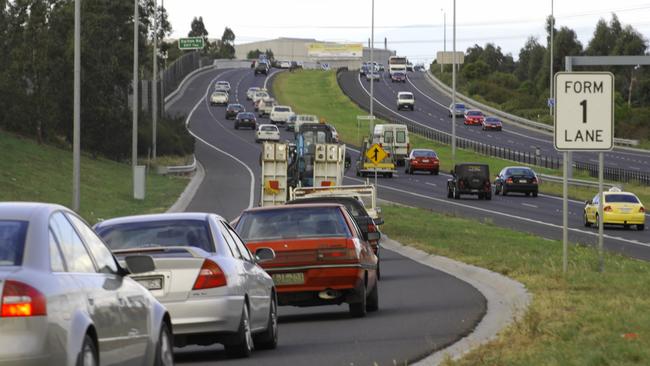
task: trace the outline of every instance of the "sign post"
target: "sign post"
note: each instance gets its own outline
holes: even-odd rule
[[[612,73],[606,72],[557,72],[555,76],[555,87],[556,105],[554,123],[554,143],[556,150],[564,152],[563,175],[563,272],[567,273],[568,261],[568,153],[575,150],[584,151],[599,151],[599,204],[597,222],[599,234],[598,244],[599,256],[599,270],[603,271],[603,178],[604,162],[603,151],[610,151],[614,145],[614,77]]]
[[[383,161],[388,155],[381,145],[374,143],[367,151],[366,149],[365,155],[371,162],[375,167],[375,189],[378,189],[377,182],[377,167],[381,161]]]

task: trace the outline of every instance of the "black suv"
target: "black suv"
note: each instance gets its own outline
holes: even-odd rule
[[[452,178],[448,180],[447,186],[448,188],[448,198],[452,198],[459,199],[461,194],[467,194],[478,195],[478,199],[484,199],[491,200],[492,195],[489,168],[488,164],[472,163],[463,163],[461,164],[456,164],[454,170],[451,171]]]

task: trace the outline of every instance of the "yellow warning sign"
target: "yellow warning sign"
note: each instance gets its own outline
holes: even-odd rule
[[[374,144],[366,151],[365,155],[373,164],[377,165],[382,161],[388,156],[387,152],[378,144]]]

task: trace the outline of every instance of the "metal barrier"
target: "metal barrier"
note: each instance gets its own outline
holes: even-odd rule
[[[192,163],[188,165],[176,166],[157,166],[157,173],[161,175],[172,174],[185,174],[193,172],[197,169],[197,160],[194,154],[192,157]]]
[[[646,172],[636,171],[606,166],[603,173],[605,179],[622,182],[628,182],[635,181],[645,185],[650,185],[650,173]],[[575,161],[573,165],[575,169],[586,171],[592,177],[598,177],[598,164]]]
[[[598,189],[598,182],[576,179],[571,178],[567,180],[570,185],[588,187]],[[563,183],[563,177],[554,176],[550,175],[542,174],[537,174],[538,178],[542,181],[547,181],[557,183]],[[624,188],[619,184],[612,184],[604,183],[604,187],[609,188],[615,187]]]

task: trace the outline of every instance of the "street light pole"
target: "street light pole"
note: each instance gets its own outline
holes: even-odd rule
[[[152,148],[152,157],[155,162],[157,155],[157,134],[158,112],[158,48],[157,36],[158,30],[158,16],[157,1],[154,0],[154,4],[153,45],[153,52],[152,71],[153,75],[152,80]]]
[[[374,76],[375,69],[374,66],[374,0],[372,0],[371,13],[371,33],[370,56],[370,60],[371,76]],[[374,77],[370,77],[370,115],[374,117]],[[370,124],[369,122],[370,130],[369,140],[371,140],[374,128],[374,122],[371,117]]]
[[[443,52],[447,53],[446,52],[446,12],[444,12],[444,9],[440,9],[443,13]],[[440,64],[441,72],[441,74],[444,70],[444,64],[442,63]]]
[[[456,152],[456,62],[457,64],[456,55],[456,0],[454,0],[453,3],[453,50],[452,73],[452,109],[451,107],[452,115],[452,164],[455,164]]]
[[[139,39],[138,41],[139,29],[139,8],[138,0],[134,0],[134,38],[133,51],[134,55],[133,66],[133,106],[132,110],[133,114],[132,119],[132,164],[133,186],[133,193],[135,198],[136,190],[136,171],[138,152],[137,153],[138,145],[138,100],[139,96],[138,85],[138,47]]]
[[[554,0],[551,0],[551,16],[550,39],[550,67],[549,78],[550,80],[549,99],[553,99],[554,84],[553,71],[553,49],[554,27]],[[553,115],[553,104],[549,102],[549,112],[552,117]]]
[[[72,207],[74,211],[79,212],[80,206],[80,26],[80,14],[81,0],[75,0],[74,38],[74,92],[73,101],[74,105],[73,110],[73,170],[73,198]]]

